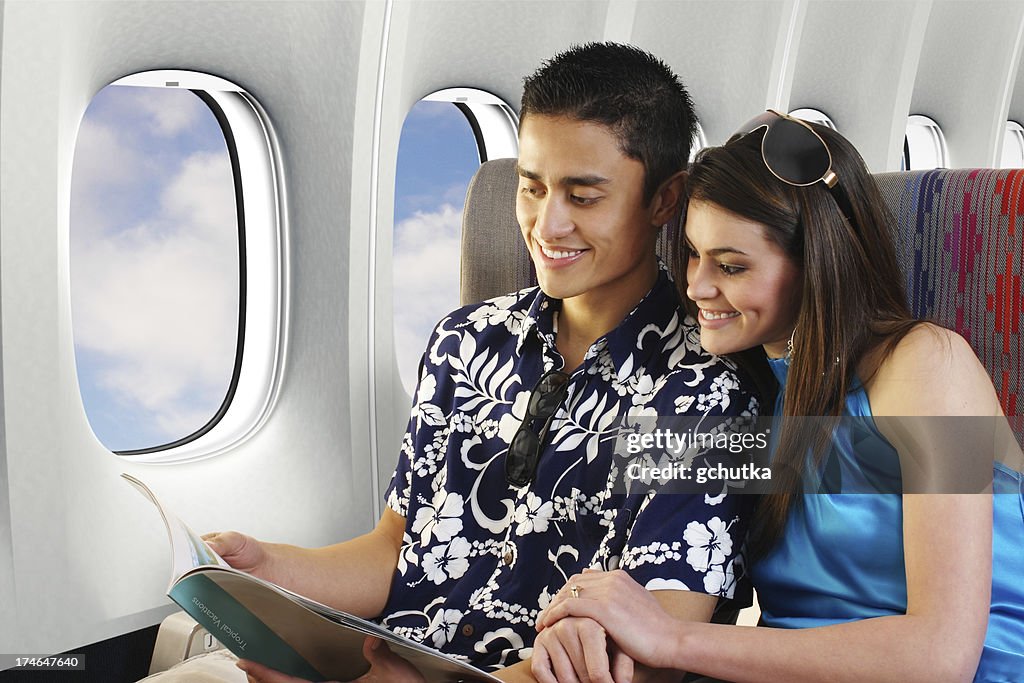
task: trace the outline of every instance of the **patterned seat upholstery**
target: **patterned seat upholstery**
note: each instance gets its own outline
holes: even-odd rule
[[[1024,170],[944,169],[929,171],[895,172],[875,175],[897,223],[896,245],[899,262],[907,279],[908,294],[914,315],[953,329],[967,339],[991,375],[1002,406],[1018,437],[1024,443],[1024,412],[1021,323],[1024,312]],[[535,284],[535,276],[515,219],[516,176],[514,159],[501,159],[484,163],[469,188],[463,222],[461,299],[467,304]],[[677,227],[662,231],[658,253],[669,254]]]
[[[906,277],[908,296],[914,314],[954,330],[967,339],[991,376],[1004,412],[1009,418],[1018,440],[1024,442],[1024,410],[1021,325],[1024,312],[1024,170],[964,169],[898,172],[875,175],[897,224],[896,245],[898,261]]]

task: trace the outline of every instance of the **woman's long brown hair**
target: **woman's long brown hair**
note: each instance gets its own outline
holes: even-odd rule
[[[704,150],[691,167],[687,187],[689,201],[706,201],[766,227],[765,236],[779,245],[802,273],[801,303],[793,339],[793,352],[784,393],[783,417],[814,416],[825,419],[805,420],[782,419],[772,466],[775,493],[761,499],[750,546],[754,557],[765,554],[781,537],[791,506],[800,503],[808,451],[814,467],[819,467],[864,354],[881,345],[883,359],[916,323],[906,302],[904,281],[897,264],[893,245],[894,223],[877,186],[857,151],[847,140],[829,128],[812,124],[832,153],[833,169],[852,206],[852,221],[845,216],[823,183],[800,188],[780,181],[768,171],[760,152],[763,129],[721,146]],[[684,300],[694,307],[685,297],[688,250],[682,239],[678,241],[673,268]]]

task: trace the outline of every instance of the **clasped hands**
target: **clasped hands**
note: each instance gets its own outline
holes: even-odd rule
[[[538,616],[537,626],[538,634],[532,654],[532,673],[539,683],[628,683],[633,680],[635,665],[639,663],[654,668],[671,668],[667,653],[660,652],[664,639],[663,619],[671,619],[651,593],[638,584],[623,571],[584,570],[582,574],[574,575]]]

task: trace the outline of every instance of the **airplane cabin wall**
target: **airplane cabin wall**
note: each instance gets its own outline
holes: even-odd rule
[[[369,460],[348,443],[356,431],[350,426],[350,383],[366,385],[349,358],[345,331],[364,323],[350,319],[347,303],[351,204],[367,199],[351,195],[356,111],[374,103],[357,97],[364,3],[283,2],[9,2],[4,7],[2,106],[0,288],[2,294],[3,396],[10,539],[0,551],[0,610],[15,610],[14,618],[0,618],[0,642],[6,652],[58,652],[152,624],[171,609],[163,596],[168,578],[166,539],[156,511],[116,475],[127,470],[147,482],[198,530],[237,528],[271,539],[318,545],[364,532],[373,524]],[[287,365],[277,403],[264,427],[234,451],[206,460],[170,466],[137,464],[111,454],[93,437],[82,408],[75,374],[69,310],[67,238],[70,172],[77,128],[90,99],[104,85],[128,73],[178,67],[215,74],[245,87],[265,108],[279,136],[288,194],[290,315],[288,320]]]
[[[1022,38],[1024,34],[1024,3],[975,1],[971,2],[933,2],[911,102],[911,112],[929,116],[939,124],[947,141],[951,167],[991,167],[999,164],[1003,134],[1022,53]]]
[[[11,526],[11,508],[8,493],[9,489],[5,421],[0,418],[0,596],[15,596]],[[2,299],[3,293],[2,278],[0,278],[0,416],[4,415],[5,393],[2,389],[3,385],[3,364]],[[4,42],[4,21],[6,0],[0,0],[0,110],[3,103],[2,85],[4,78],[5,62],[2,58]],[[0,624],[15,622],[15,599],[2,599],[0,603]],[[2,128],[0,126],[0,150],[3,149],[4,140]],[[4,189],[2,175],[0,175],[0,199],[3,195]],[[2,638],[3,631],[0,631],[0,642],[4,642]],[[2,231],[2,222],[0,222],[0,231]]]
[[[906,2],[901,0],[867,3],[847,0],[840,2],[807,2],[806,17],[796,55],[797,65],[788,110],[810,106],[828,114],[841,132],[853,142],[872,171],[898,170],[899,157],[892,152],[902,153],[912,76],[923,37],[923,29],[914,30],[927,15],[928,2]],[[898,130],[893,130],[892,121],[898,121]]]

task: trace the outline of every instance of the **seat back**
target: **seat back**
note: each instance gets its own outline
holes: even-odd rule
[[[1003,409],[1020,441],[1024,442],[1024,417],[1022,413],[1022,349],[1021,324],[1024,311],[1024,170],[966,169],[896,172],[875,175],[896,222],[895,245],[900,266],[905,275],[909,302],[915,317],[929,319],[964,336],[990,374]]]
[[[468,187],[462,222],[460,283],[460,297],[462,304],[473,303],[518,290],[536,284],[536,275],[530,258],[521,236],[515,210],[518,181],[516,170],[517,159],[505,158],[484,162],[475,174]]]
[[[943,169],[876,174],[876,178],[896,221],[895,243],[899,262],[906,278],[909,301],[914,314],[954,330],[967,339],[991,376],[1003,408],[1019,440],[1024,442],[1024,417],[1021,410],[1022,376],[1021,321],[1024,310],[1024,170]],[[515,214],[517,182],[514,159],[500,159],[483,164],[469,187],[463,221],[461,299],[467,304],[536,284],[535,273],[519,232]],[[679,226],[672,224],[661,232],[657,249],[667,263]]]

